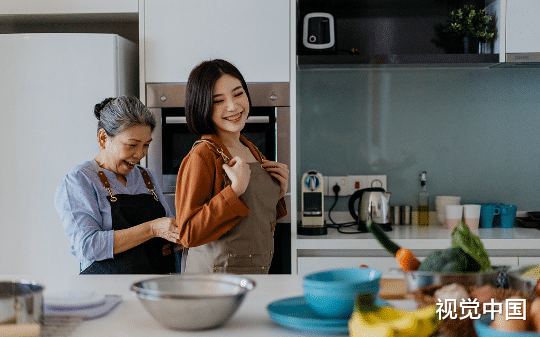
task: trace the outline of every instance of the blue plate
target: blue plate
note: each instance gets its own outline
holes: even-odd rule
[[[283,299],[270,303],[267,308],[271,319],[275,322],[286,327],[299,330],[324,334],[348,334],[348,319],[342,319],[328,318],[317,314],[311,309],[304,296],[296,297]],[[376,304],[380,306],[391,306],[388,302],[380,299],[376,299]]]
[[[474,325],[476,332],[479,337],[527,337],[540,336],[538,333],[529,331],[517,332],[510,332],[498,330],[490,327],[490,325],[492,322],[490,315],[484,315],[479,319],[474,321]]]

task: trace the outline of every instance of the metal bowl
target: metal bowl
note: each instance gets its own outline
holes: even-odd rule
[[[0,281],[0,324],[41,324],[43,315],[43,293],[44,287],[33,282],[25,281]]]
[[[466,286],[481,286],[490,284],[496,287],[505,285],[508,281],[507,272],[510,267],[508,266],[494,266],[492,271],[480,272],[456,273],[431,272],[413,271],[403,271],[405,278],[408,291],[411,292],[423,288],[435,286],[441,286],[455,283]]]
[[[509,284],[512,289],[516,289],[521,291],[527,294],[531,294],[537,297],[537,295],[534,291],[535,286],[538,281],[533,281],[533,280],[522,277],[522,275],[531,269],[539,266],[537,265],[529,265],[525,266],[514,268],[508,271],[508,276]]]
[[[134,283],[131,288],[136,294],[148,312],[159,322],[167,328],[181,330],[198,330],[215,328],[222,325],[234,314],[241,304],[246,294],[255,287],[255,282],[247,278],[225,274],[213,274],[209,275],[174,275],[149,279]]]

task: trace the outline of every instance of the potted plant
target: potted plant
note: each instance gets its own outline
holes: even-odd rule
[[[477,9],[472,5],[466,5],[463,7],[453,11],[449,14],[449,21],[443,32],[448,38],[456,40],[463,41],[463,53],[472,53],[477,52],[476,47],[477,49],[480,42],[484,44],[487,42],[492,43],[496,37],[497,31],[495,18],[486,14],[485,9]]]

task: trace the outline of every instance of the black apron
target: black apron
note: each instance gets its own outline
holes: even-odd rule
[[[153,238],[141,244],[126,251],[114,255],[114,258],[100,261],[95,261],[80,274],[166,274],[175,272],[179,253],[172,250],[172,243],[162,238]],[[155,188],[145,170],[139,167],[147,187],[151,194],[139,194],[135,195],[121,194],[113,195],[110,185],[104,173],[98,167],[98,174],[105,188],[109,193],[108,199],[111,205],[112,229],[117,230],[127,229],[145,222],[166,216],[166,212],[155,193]]]

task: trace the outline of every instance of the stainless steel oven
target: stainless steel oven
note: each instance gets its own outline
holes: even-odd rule
[[[147,85],[147,105],[158,119],[158,125],[152,135],[153,139],[148,155],[148,167],[157,175],[170,206],[174,210],[174,196],[177,173],[181,162],[191,148],[198,136],[191,134],[188,130],[185,118],[185,92],[186,84],[180,83],[155,83]],[[252,106],[248,120],[242,134],[257,146],[268,159],[286,163],[290,168],[290,122],[289,83],[248,83]],[[290,222],[290,216],[281,220],[280,222]],[[289,194],[286,199],[291,199]]]

